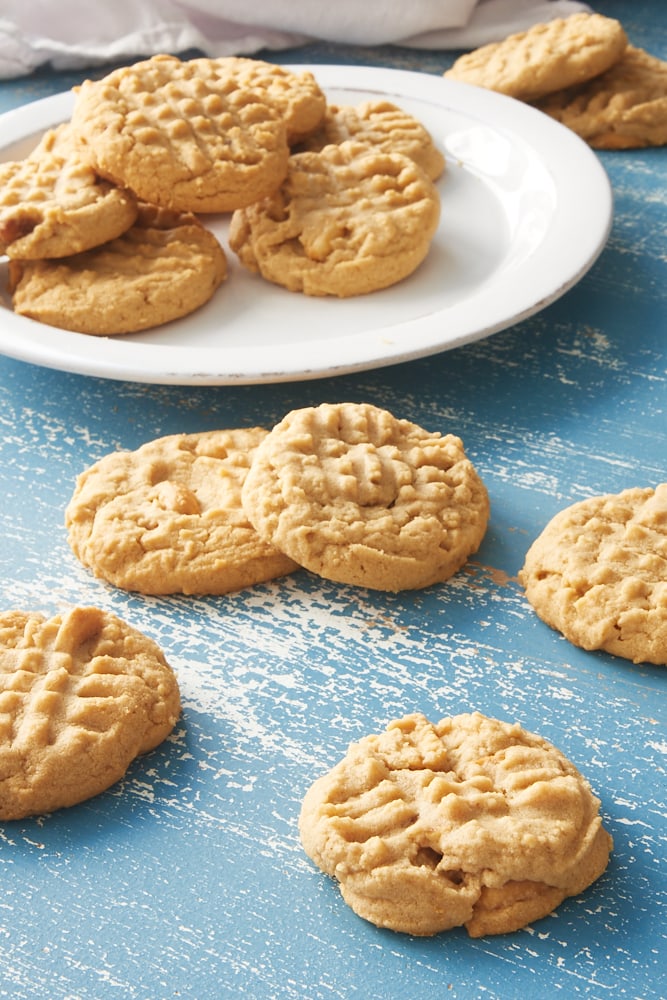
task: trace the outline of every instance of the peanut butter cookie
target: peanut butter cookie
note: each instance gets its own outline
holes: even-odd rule
[[[29,154],[28,159],[38,159],[47,154],[56,154],[64,157],[78,152],[81,148],[78,138],[69,121],[65,121],[45,131]]]
[[[438,180],[445,167],[445,157],[435,144],[431,135],[417,119],[387,100],[365,101],[356,106],[328,105],[320,127],[304,139],[297,151],[319,151],[327,145],[351,141],[361,142],[385,153],[400,153],[413,159],[432,180]]]
[[[529,549],[519,576],[528,600],[540,618],[574,644],[588,650],[601,650],[633,661],[667,665],[667,482],[655,488],[630,488],[620,493],[593,497],[577,502],[555,515]]]
[[[525,31],[514,33],[501,41],[487,44],[458,58],[444,77],[483,87],[526,101],[536,100],[548,94],[590,79],[609,69],[622,55],[627,44],[627,37],[620,21],[598,14],[576,13],[570,16],[535,25]]]
[[[91,167],[73,150],[61,152],[54,150],[41,152],[23,160],[0,163],[0,254],[6,254],[11,258],[36,259],[66,257],[99,245],[122,234],[135,222],[138,210],[135,195],[97,176]]]
[[[370,404],[338,403],[294,410],[275,426],[257,448],[242,490],[242,502],[259,535],[304,567],[328,579],[388,591],[421,588],[450,577],[478,547],[485,533],[489,514],[488,494],[457,436],[433,433]]]
[[[228,75],[242,88],[256,91],[263,101],[274,106],[285,124],[288,143],[293,143],[319,126],[326,108],[326,99],[313,74],[309,71],[293,72],[284,67],[257,59],[232,56],[219,58],[214,62],[221,76]]]
[[[217,60],[204,58],[182,61],[175,56],[160,55],[115,70],[99,81],[86,80],[77,90],[71,124],[98,174],[134,191],[141,200],[182,211],[201,212],[225,212],[250,203],[272,192],[286,174],[289,152],[284,121],[278,111],[256,91],[243,86]]]
[[[346,903],[361,917],[381,927],[416,935],[432,935],[463,924],[471,937],[512,932],[550,913],[567,897],[581,893],[604,872],[613,843],[601,824],[599,801],[575,766],[553,745],[519,727],[474,713],[445,719],[434,725],[418,713],[390,723],[384,733],[362,738],[331,771],[315,781],[304,797],[298,825],[304,850],[320,869],[337,880]]]
[[[288,573],[296,565],[271,545],[261,540],[248,520],[241,503],[241,487],[255,449],[267,432],[259,427],[163,437],[146,443],[135,451],[110,453],[80,475],[64,516],[70,545],[77,558],[99,577],[122,589],[150,594],[221,594]]]
[[[440,209],[439,193],[429,178],[408,156],[378,152],[360,143],[348,142],[329,146],[318,152],[303,152],[291,156],[286,180],[271,196],[233,213],[228,243],[246,268],[289,290],[316,296],[352,297],[387,287],[409,276],[425,258],[438,225]]]
[[[181,711],[177,680],[156,643],[112,614],[86,606],[48,619],[40,614],[10,611],[0,614],[0,820],[12,820],[73,805],[102,792],[121,779],[135,757],[153,749],[169,735]]]
[[[665,145],[667,141],[667,63],[634,46],[628,46],[621,59],[606,72],[586,83],[550,95],[536,104],[538,108],[574,131],[593,148],[613,150]]]
[[[105,336],[121,335],[154,327],[189,314],[207,302],[226,277],[227,267],[224,251],[212,233],[203,227],[195,216],[141,204],[136,222],[118,238],[80,254],[55,260],[10,260],[9,284],[14,312],[52,326],[87,334]]]

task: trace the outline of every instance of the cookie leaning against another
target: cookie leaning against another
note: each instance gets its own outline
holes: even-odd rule
[[[232,214],[228,244],[248,270],[292,291],[318,296],[350,297],[385,288],[411,275],[426,257],[438,225],[440,210],[439,192],[425,173],[407,156],[376,151],[361,143],[345,142],[339,145],[330,145],[319,151],[291,155],[286,180],[272,195]]]
[[[118,238],[80,254],[55,260],[11,260],[9,266],[9,288],[15,313],[58,328],[99,336],[114,336],[148,329],[188,315],[206,303],[227,276],[227,266],[224,251],[214,236],[192,214],[175,212],[141,204],[136,222]]]
[[[633,661],[667,665],[667,482],[655,488],[631,488],[620,493],[593,497],[577,502],[556,514],[529,548],[519,577],[529,602],[540,618],[574,644],[588,650],[601,650]]]
[[[414,117],[387,100],[365,101],[357,106],[329,105],[319,128],[305,138],[296,151],[318,152],[329,144],[339,144],[350,140],[367,144],[377,150],[387,153],[400,153],[413,159],[433,181],[438,180],[445,167],[445,158],[424,126]]]
[[[123,777],[134,758],[157,747],[171,732],[181,711],[177,679],[156,643],[115,616],[87,606],[48,619],[40,614],[11,611],[0,613],[0,820],[13,820],[73,805],[104,791]]]
[[[598,14],[576,13],[570,16],[535,25],[525,31],[512,34],[500,42],[490,43],[463,55],[444,74],[445,78],[481,86],[526,101],[535,100],[555,91],[577,84],[603,73],[621,57],[627,44],[627,37],[620,21]]]
[[[667,145],[667,63],[634,46],[629,45],[620,60],[605,73],[577,87],[552,94],[535,104],[537,108],[568,127],[594,148],[607,150],[640,148]]]
[[[215,60],[202,57],[184,62],[174,56],[160,55],[115,70],[99,81],[87,80],[78,88],[70,123],[91,164],[101,175],[135,192],[141,200],[181,211],[200,212],[226,212],[259,199],[274,190],[286,173],[289,153],[285,124],[279,113],[258,92],[244,87]]]
[[[330,580],[394,592],[425,587],[448,579],[478,547],[486,531],[489,513],[488,494],[457,436],[430,432],[371,404],[342,403],[303,408],[287,414],[258,446],[242,490],[242,502],[259,535],[304,567]]]
[[[23,160],[0,164],[0,255],[26,259],[61,258],[87,250],[119,236],[135,222],[138,210],[134,195],[99,177],[73,148],[44,149]]]
[[[460,715],[432,724],[418,713],[390,723],[384,733],[362,738],[329,773],[317,779],[304,796],[298,825],[304,850],[320,869],[337,880],[346,903],[361,917],[383,928],[423,936],[464,925],[471,937],[512,932],[551,913],[566,897],[580,894],[604,872],[613,843],[599,817],[599,801],[575,766],[555,746],[519,727],[474,713]]]
[[[285,574],[296,568],[293,562],[257,535],[242,507],[239,493],[254,451],[267,432],[260,427],[168,436],[150,441],[133,451],[110,453],[80,475],[64,516],[70,545],[79,560],[101,578],[118,587],[148,594],[222,594]]]

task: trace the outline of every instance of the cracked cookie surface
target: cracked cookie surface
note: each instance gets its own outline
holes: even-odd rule
[[[374,151],[362,143],[350,142],[327,146],[319,152],[302,152],[291,156],[286,180],[271,196],[233,213],[228,243],[246,269],[290,290],[310,295],[347,297],[366,294],[392,285],[411,275],[426,257],[438,225],[440,210],[439,192],[425,173],[407,156]]]
[[[360,916],[378,926],[416,935],[432,935],[463,924],[471,937],[512,932],[552,912],[564,898],[581,893],[605,871],[612,844],[599,815],[599,802],[578,770],[556,747],[518,726],[470,712],[432,724],[417,713],[390,723],[384,732],[353,743],[341,761],[312,784],[304,797],[299,820],[300,837],[306,853],[324,872],[336,879],[346,903]]]

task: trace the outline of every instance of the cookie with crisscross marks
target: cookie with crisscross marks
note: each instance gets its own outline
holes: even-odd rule
[[[257,91],[245,86],[214,59],[202,58],[183,61],[174,56],[159,55],[113,71],[99,81],[86,80],[77,90],[71,125],[91,162],[99,174],[133,190],[141,200],[184,211],[201,212],[224,212],[249,204],[273,191],[285,175],[289,153],[285,123],[279,111]]]
[[[242,504],[260,536],[301,565],[328,579],[388,591],[421,588],[450,578],[477,549],[485,533],[489,515],[489,501],[486,488],[456,435],[431,432],[372,404],[345,402],[298,409],[287,414],[258,445],[242,488]]]
[[[188,315],[206,303],[227,276],[226,256],[216,237],[193,214],[176,212],[141,203],[136,221],[128,230],[115,239],[84,252],[55,260],[10,260],[9,284],[14,312],[59,328],[99,336],[113,336],[148,329]]]
[[[426,258],[438,226],[440,214],[439,192],[425,172],[410,158],[399,153],[388,153],[351,140],[337,145],[326,145],[320,152],[302,152],[291,156],[286,179],[273,194],[232,214],[228,244],[248,270],[292,291],[318,296],[351,297],[391,286],[412,274]]]
[[[154,748],[170,734],[180,713],[180,697],[176,678],[157,643],[112,614],[93,607],[79,607],[49,619],[35,612],[10,611],[0,614],[0,819],[9,820],[71,806],[105,790],[121,778],[134,758]]]
[[[445,74],[445,78],[481,86],[526,101],[535,100],[553,92],[588,80],[607,70],[622,56],[627,44],[627,36],[619,21],[599,14],[582,12],[534,25],[525,31],[514,33],[499,42],[492,42],[459,57]]]
[[[223,74],[229,74],[240,86],[255,91],[266,101],[274,106],[285,123],[288,143],[293,143],[318,126],[323,117],[326,106],[326,99],[313,74],[308,71],[294,72],[284,67],[257,59],[235,56],[221,57],[216,60],[216,68]]]
[[[558,512],[545,527],[529,548],[519,577],[530,603],[540,618],[574,644],[588,650],[599,649],[632,661],[667,665],[667,482],[654,487],[633,487],[616,494],[607,494],[583,499]]]
[[[59,258],[84,251],[118,237],[134,223],[138,210],[134,195],[99,177],[76,151],[61,146],[35,154],[23,160],[0,164],[0,254],[23,259]]]
[[[439,178],[445,168],[445,158],[424,125],[411,115],[391,102],[379,99],[360,103],[356,106],[328,104],[321,124],[296,147],[296,151],[318,152],[327,145],[351,141],[366,143],[373,149],[389,153],[400,153],[413,159],[433,181]]]
[[[304,849],[320,869],[337,880],[344,899],[358,915],[379,926],[416,935],[431,935],[463,924],[471,937],[510,932],[549,914],[568,896],[579,894],[605,871],[613,841],[601,824],[599,801],[575,766],[554,746],[518,725],[495,720],[476,712],[447,718],[434,725],[418,713],[390,723],[382,734],[367,736],[351,746],[342,760],[312,784],[303,801],[298,825]]]
[[[568,127],[594,148],[614,150],[667,145],[667,62],[635,46],[628,45],[621,59],[606,72],[584,84],[551,94],[536,104],[539,109]]]

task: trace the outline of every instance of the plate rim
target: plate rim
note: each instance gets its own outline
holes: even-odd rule
[[[354,358],[338,350],[339,360],[322,364],[256,365],[248,364],[248,349],[208,347],[189,348],[185,345],[150,344],[145,341],[128,341],[125,337],[105,338],[59,330],[16,315],[3,305],[12,321],[0,323],[0,353],[18,360],[76,374],[152,384],[208,385],[260,384],[317,379],[385,367],[439,354],[500,332],[543,310],[579,282],[596,261],[608,240],[613,218],[613,194],[607,173],[592,149],[569,129],[529,105],[497,93],[424,71],[358,65],[293,63],[283,65],[293,73],[312,72],[324,90],[350,90],[435,103],[444,110],[474,118],[499,133],[514,136],[532,149],[551,177],[560,198],[565,197],[588,216],[588,223],[573,249],[571,266],[554,281],[547,280],[537,295],[524,296],[522,301],[475,328],[464,329],[444,341],[435,337],[410,348],[389,346],[397,327],[376,327],[371,331],[384,348]],[[66,117],[74,98],[73,91],[63,91],[14,108],[0,115],[1,150],[47,128]],[[332,338],[338,345],[358,346],[359,336]],[[547,162],[543,152],[559,146],[559,156]],[[417,320],[398,324],[404,333],[417,328]],[[295,356],[303,360],[303,342],[293,343]],[[287,342],[275,346],[280,353],[291,346]],[[580,180],[582,166],[588,170],[583,185]],[[92,351],[80,350],[82,338]],[[267,357],[264,349],[254,348],[255,353]],[[210,363],[219,357],[228,363]],[[445,315],[447,308],[430,315]],[[26,128],[26,111],[31,126]],[[161,364],[152,358],[160,355]]]

